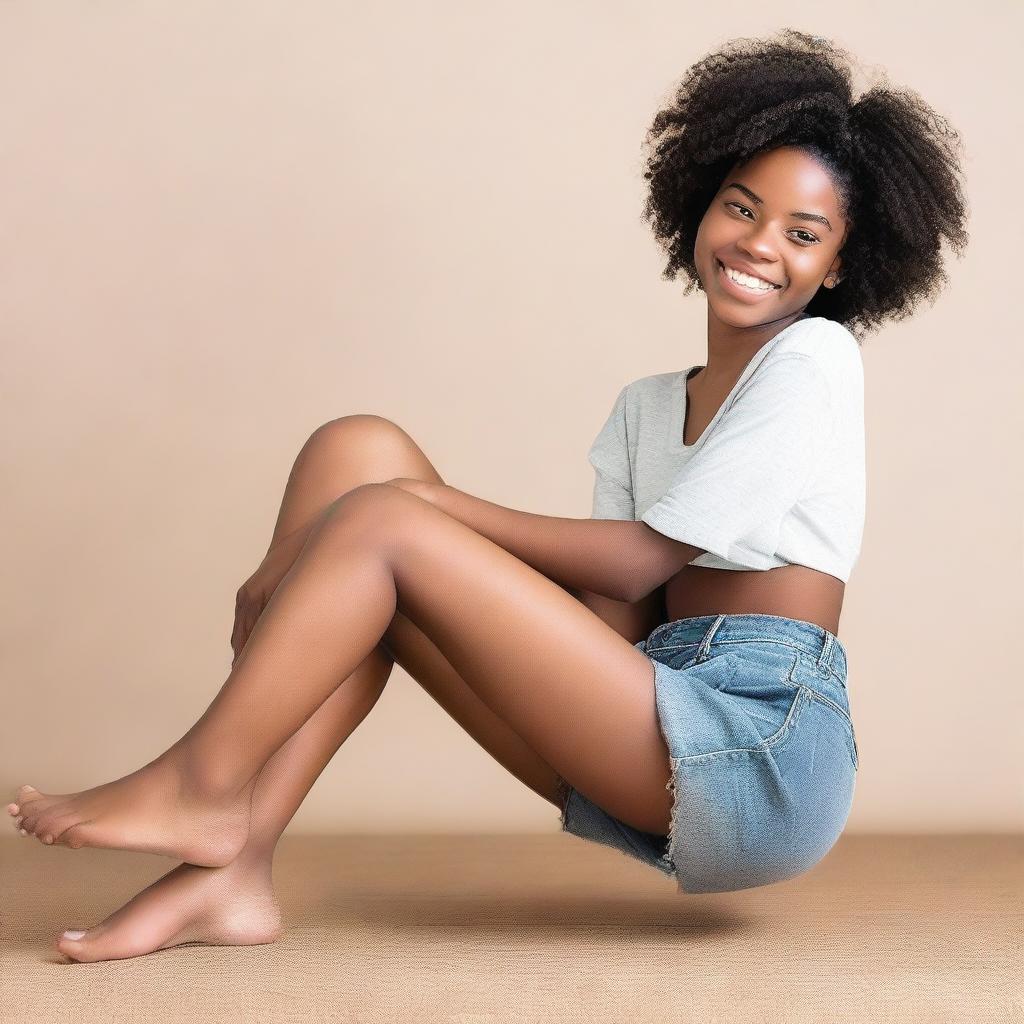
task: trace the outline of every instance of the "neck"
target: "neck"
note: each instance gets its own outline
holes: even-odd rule
[[[708,352],[706,364],[700,375],[705,386],[735,382],[752,358],[765,344],[790,325],[807,317],[803,309],[771,321],[746,327],[739,327],[723,322],[713,312],[709,303],[708,308]]]

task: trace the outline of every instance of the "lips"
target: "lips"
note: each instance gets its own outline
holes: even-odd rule
[[[742,266],[729,265],[729,269],[744,273],[773,285],[777,291],[781,287],[781,283],[766,278],[755,272]],[[724,270],[726,265],[720,260],[718,260],[719,266]]]

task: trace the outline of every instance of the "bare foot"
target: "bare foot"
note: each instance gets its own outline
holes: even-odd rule
[[[120,779],[79,793],[60,795],[46,795],[29,786],[20,787],[15,801],[6,807],[22,834],[32,834],[43,843],[64,845],[76,849],[84,846],[139,851],[165,855],[199,866],[219,867],[230,863],[247,843],[251,798],[255,779],[237,794],[213,797],[200,793],[171,758],[159,759]]]
[[[182,863],[136,895],[129,902],[92,928],[72,930],[77,939],[67,938],[65,933],[55,939],[55,948],[71,960],[83,962],[130,958],[189,942],[216,945],[264,944],[275,941],[281,935],[281,914],[273,889],[269,862],[255,868],[240,858],[225,867],[211,868]]]

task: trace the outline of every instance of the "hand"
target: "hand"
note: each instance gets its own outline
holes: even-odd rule
[[[237,592],[234,624],[230,642],[234,653],[232,668],[237,661],[256,623],[273,594],[298,557],[310,533],[332,510],[333,504],[328,506],[308,524],[293,531],[270,549],[259,567]],[[414,478],[395,478],[385,483],[416,494],[429,502],[438,492],[439,484]]]

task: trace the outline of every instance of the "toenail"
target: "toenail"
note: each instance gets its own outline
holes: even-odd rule
[[[44,843],[48,844],[52,844],[53,840],[53,839],[52,835],[47,834],[44,838]]]
[[[72,940],[80,940],[85,934],[85,930],[71,930],[63,932],[63,937]]]
[[[21,828],[20,831],[21,835],[25,836],[29,833],[23,828]]]

